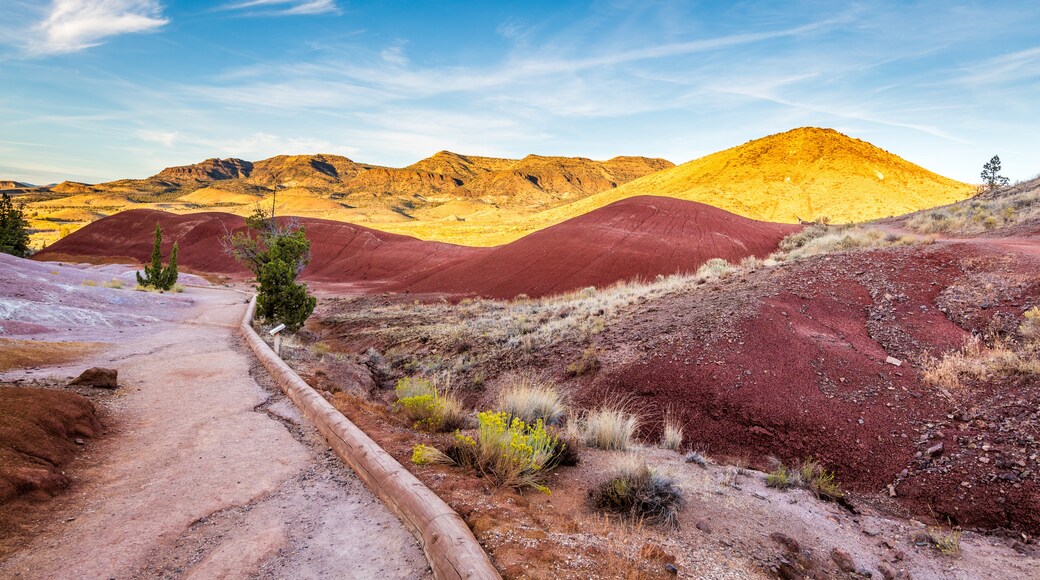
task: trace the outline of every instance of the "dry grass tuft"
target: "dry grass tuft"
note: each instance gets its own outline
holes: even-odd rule
[[[837,501],[843,498],[845,494],[840,488],[835,479],[835,475],[832,471],[825,469],[817,460],[809,459],[802,463],[799,469],[799,478],[802,484],[818,498],[829,501]]]
[[[660,443],[661,447],[668,450],[677,451],[681,448],[684,438],[684,431],[682,426],[678,423],[678,419],[670,412],[665,414],[662,437]]]
[[[581,358],[567,365],[566,370],[567,375],[572,377],[583,376],[598,371],[601,366],[601,362],[599,358],[599,352],[596,348],[589,346],[583,352]]]
[[[817,224],[806,228],[801,231],[785,237],[780,243],[778,251],[770,257],[777,260],[794,260],[819,255],[854,250],[933,243],[935,238],[920,238],[912,236],[899,236],[887,235],[879,230],[850,225],[830,226]]]
[[[687,453],[684,457],[684,461],[687,463],[693,463],[702,467],[706,467],[710,462],[710,460],[704,452],[695,450]]]
[[[530,425],[541,419],[546,425],[558,425],[566,414],[567,409],[559,392],[555,386],[529,374],[521,374],[512,377],[511,381],[500,393],[498,403],[498,410],[506,413],[511,417],[517,417]]]
[[[768,487],[784,490],[795,487],[808,489],[819,499],[827,501],[840,501],[845,495],[836,481],[835,473],[828,470],[819,462],[811,458],[802,462],[797,469],[790,468],[778,461],[776,467],[767,474],[766,483]]]
[[[943,555],[953,557],[959,555],[960,551],[960,542],[962,534],[961,530],[953,529],[947,530],[939,526],[928,527],[927,532],[931,545]]]
[[[625,410],[623,406],[618,404],[601,407],[588,412],[576,424],[581,440],[588,446],[606,450],[615,450],[626,451],[632,446],[636,431],[639,425],[639,420],[637,416]]]
[[[454,465],[456,462],[447,455],[434,447],[422,444],[418,444],[413,447],[412,462],[416,465]]]
[[[1034,306],[1023,313],[1023,321],[1019,328],[1020,334],[1027,340],[1036,341],[1040,340],[1040,307]]]
[[[973,234],[1009,226],[1020,221],[1037,217],[1040,213],[1040,195],[1034,191],[1020,191],[998,197],[979,197],[919,214],[908,220],[905,225],[915,231],[925,233]]]
[[[923,371],[923,378],[926,384],[951,390],[963,388],[966,378],[978,381],[1000,378],[1010,379],[1040,375],[1040,358],[1038,358],[1038,345],[1036,341],[1026,341],[1018,345],[1006,340],[999,340],[989,347],[977,336],[971,336],[960,350],[944,354],[940,359],[934,359],[925,364]]]
[[[736,267],[725,260],[721,258],[712,258],[700,266],[694,275],[694,279],[698,282],[708,282],[724,278],[737,271]]]
[[[798,471],[790,469],[782,463],[778,463],[774,469],[767,474],[766,485],[770,487],[783,490],[799,486],[802,484]]]

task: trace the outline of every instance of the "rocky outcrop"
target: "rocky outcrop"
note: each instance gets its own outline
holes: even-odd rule
[[[183,181],[187,180],[208,181],[244,178],[249,176],[253,168],[253,163],[235,158],[223,159],[211,158],[197,164],[167,168],[152,178],[162,180]]]

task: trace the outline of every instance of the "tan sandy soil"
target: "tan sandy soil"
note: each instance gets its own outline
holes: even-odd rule
[[[103,347],[103,343],[89,342],[68,342],[54,343],[39,341],[0,338],[0,371],[26,367],[45,366],[77,360],[94,353]]]
[[[63,379],[93,365],[118,368],[121,387],[114,395],[96,398],[109,432],[103,439],[86,442],[84,454],[70,466],[73,482],[69,493],[39,508],[40,518],[31,524],[32,540],[0,562],[0,577],[64,578],[157,577],[283,577],[428,578],[428,565],[411,535],[330,453],[314,429],[298,416],[292,406],[250,377],[251,359],[239,345],[234,329],[245,310],[245,293],[227,289],[191,288],[176,297],[178,313],[174,320],[158,320],[158,316],[125,334],[108,333],[113,345],[103,354],[89,356],[79,364],[2,373],[0,381],[44,377]],[[46,338],[61,339],[63,329],[51,330]],[[170,298],[155,296],[153,307]],[[144,321],[141,304],[132,307]]]

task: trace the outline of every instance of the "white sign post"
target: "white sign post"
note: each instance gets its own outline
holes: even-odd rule
[[[280,357],[281,338],[280,332],[285,329],[285,324],[280,324],[269,331],[270,335],[274,336],[274,350],[276,354]]]

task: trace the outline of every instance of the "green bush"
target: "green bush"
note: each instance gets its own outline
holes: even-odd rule
[[[797,486],[801,483],[798,473],[789,469],[782,463],[777,465],[775,469],[767,475],[766,486],[776,488],[782,490]]]
[[[469,419],[460,401],[446,389],[438,389],[429,379],[407,377],[398,381],[395,390],[397,397],[397,406],[413,424],[413,428],[431,431],[449,431],[465,427]]]

